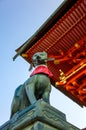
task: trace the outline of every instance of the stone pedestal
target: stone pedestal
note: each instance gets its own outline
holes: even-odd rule
[[[21,111],[16,113],[12,118],[12,119],[7,122],[0,127],[0,130],[78,130],[80,129],[71,124],[66,121],[66,117],[65,114],[56,109],[48,104],[41,100],[38,101],[34,104],[29,107],[28,107]]]

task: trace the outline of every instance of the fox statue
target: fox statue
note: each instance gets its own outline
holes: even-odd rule
[[[26,81],[18,87],[16,88],[13,99],[11,106],[11,119],[13,115],[17,112],[24,109],[25,108],[31,105],[32,104],[34,104],[37,100],[41,99],[48,103],[49,105],[50,103],[49,99],[50,100],[51,84],[50,79],[51,79],[53,75],[50,71],[47,66],[47,61],[48,57],[46,52],[38,52],[33,55],[32,60],[33,65],[35,68],[31,75],[30,76],[27,80],[28,81]]]

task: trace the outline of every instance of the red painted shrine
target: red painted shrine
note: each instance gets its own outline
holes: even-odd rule
[[[53,85],[63,93],[81,106],[86,106],[86,0],[68,0],[62,3],[62,4],[49,18],[39,29],[33,36],[29,39],[20,47],[16,50],[17,54],[16,53],[15,59],[17,55],[21,55],[27,62],[32,63],[32,59],[31,59],[33,54],[40,51],[45,51],[48,53],[48,57],[52,59],[48,62],[48,67],[50,70],[54,75],[52,82]]]

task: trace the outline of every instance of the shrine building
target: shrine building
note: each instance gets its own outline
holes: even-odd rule
[[[86,0],[64,0],[63,2],[55,11],[44,23],[25,43],[18,48],[16,50],[16,54],[13,58],[14,61],[17,57],[19,55],[27,62],[32,65],[32,57],[34,53],[39,52],[45,51],[48,55],[48,59],[47,64],[49,69],[53,74],[54,75],[51,81],[51,83],[53,86],[80,106],[82,107],[86,107]],[[56,109],[45,102],[41,100],[38,100],[34,105],[33,103],[30,107],[26,107],[24,110],[17,112],[19,113],[15,113],[14,117],[9,120],[0,127],[0,130],[33,130],[80,130],[79,128],[73,125],[66,120],[66,118],[65,114]],[[81,129],[86,130],[86,128]]]
[[[48,56],[51,60],[48,61],[48,67],[50,70],[54,75],[52,82],[53,87],[54,86],[68,97],[81,106],[81,107],[86,106],[86,1],[84,0],[65,0],[55,11],[47,20],[31,37],[21,46],[17,49],[16,50],[17,54],[14,57],[14,59],[19,55],[23,58],[29,63],[32,64],[32,58],[33,54],[37,52],[44,51],[48,53]],[[64,85],[61,84],[65,83],[64,84]]]

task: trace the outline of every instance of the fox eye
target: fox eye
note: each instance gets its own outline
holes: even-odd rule
[[[36,54],[33,56],[36,57],[38,55]]]

